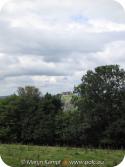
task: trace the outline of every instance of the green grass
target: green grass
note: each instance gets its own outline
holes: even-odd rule
[[[62,95],[61,99],[62,97],[62,100],[67,101],[71,101],[73,95],[72,94],[70,95]]]
[[[9,165],[13,167],[20,167],[25,166],[25,167],[29,166],[33,166],[35,167],[35,165],[23,165],[21,164],[21,160],[35,160],[39,161],[50,160],[65,160],[63,159],[70,160],[87,160],[104,161],[104,165],[100,165],[100,166],[105,167],[112,167],[117,164],[120,163],[123,158],[125,154],[125,150],[112,150],[92,149],[79,148],[63,147],[58,147],[40,146],[36,146],[16,145],[2,145],[4,144],[0,145],[0,155],[1,155],[3,160]],[[49,167],[56,166],[58,167],[58,165],[48,165]],[[87,167],[89,167],[89,165],[84,165]],[[83,167],[83,165],[80,166]],[[96,167],[99,165],[95,166]]]

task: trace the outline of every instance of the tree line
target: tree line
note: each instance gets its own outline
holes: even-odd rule
[[[49,145],[74,146],[98,147],[125,148],[125,80],[125,71],[117,65],[107,65],[105,66],[96,67],[94,70],[90,70],[85,74],[83,76],[80,84],[74,88],[74,94],[71,101],[74,107],[65,111],[63,109],[64,104],[63,104],[61,99],[61,95],[52,95],[47,93],[43,96],[38,88],[31,86],[22,87],[18,88],[17,93],[2,99],[0,99],[0,143],[19,143],[26,144]]]

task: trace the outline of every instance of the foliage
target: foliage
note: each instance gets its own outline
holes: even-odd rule
[[[62,98],[60,95],[52,95],[47,93],[43,96],[39,89],[35,87],[31,86],[21,87],[17,89],[17,94],[12,95],[3,99],[0,99],[0,142],[5,143],[17,143],[47,145],[56,145],[100,147],[107,147],[118,148],[125,147],[124,141],[125,137],[125,71],[117,65],[108,65],[102,66],[96,68],[92,71],[87,71],[87,73],[83,75],[81,84],[74,88],[74,95],[72,95],[72,98],[67,96]],[[65,107],[66,103],[69,107]]]
[[[125,95],[125,72],[122,68],[121,70],[118,65],[106,65],[108,66],[103,66],[95,68],[95,71],[88,71],[82,78],[82,82],[79,86],[75,88],[75,92],[79,95],[75,103],[78,107],[81,112],[81,117],[83,118],[83,122],[88,124],[87,128],[83,133],[86,137],[87,143],[93,146],[105,145],[112,146],[117,145],[117,147],[121,147],[124,145],[123,141],[125,137],[125,118],[125,101],[124,103]],[[109,142],[106,141],[111,141]]]
[[[0,133],[0,141],[3,142],[20,142],[24,143],[45,144],[52,144],[54,139],[54,129],[55,129],[54,125],[55,117],[57,112],[60,112],[62,105],[60,98],[61,97],[55,96],[53,96],[47,93],[45,96],[41,96],[41,94],[37,88],[28,86],[28,87],[18,89],[18,93],[17,95],[13,95],[4,99],[1,100],[0,111],[0,126],[1,124]]]

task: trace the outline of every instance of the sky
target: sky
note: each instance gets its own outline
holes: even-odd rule
[[[0,0],[0,96],[5,96],[16,92],[17,88],[21,86],[32,85],[38,87],[41,91],[43,93],[49,92],[53,94],[73,90],[74,86],[78,85],[81,81],[81,77],[85,74],[88,69],[93,69],[98,66],[112,64],[118,64],[123,68],[125,68],[125,0],[20,0]]]

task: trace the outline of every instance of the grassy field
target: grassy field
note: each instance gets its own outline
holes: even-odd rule
[[[64,104],[64,109],[63,107],[64,111],[70,110],[73,110],[74,108],[75,107],[71,104],[71,100],[73,95],[72,94],[70,95],[62,95],[61,99]]]
[[[96,167],[96,166],[109,167],[113,167],[113,166],[118,164],[123,158],[125,154],[125,150],[111,150],[91,149],[79,148],[59,147],[35,146],[15,145],[0,145],[0,154],[3,160],[9,165],[13,167],[20,167],[25,166],[23,167],[32,166],[36,166],[38,165],[24,164],[27,162],[21,160],[33,160],[29,162],[39,161],[46,162],[44,161],[47,160],[51,160],[49,161],[45,161],[53,164],[42,164],[40,165],[42,166],[46,166],[50,167],[55,166],[62,166],[60,165],[58,163],[58,165],[54,162],[52,163],[52,161],[66,160],[68,160],[66,162],[69,162],[70,160],[74,160],[91,161],[91,160],[104,162],[103,164],[99,165],[94,165]],[[89,167],[93,165],[84,164],[85,165],[69,165],[72,166],[80,166],[85,167],[83,166]],[[66,161],[63,161],[62,167],[63,166],[68,166],[67,163],[64,162]]]

